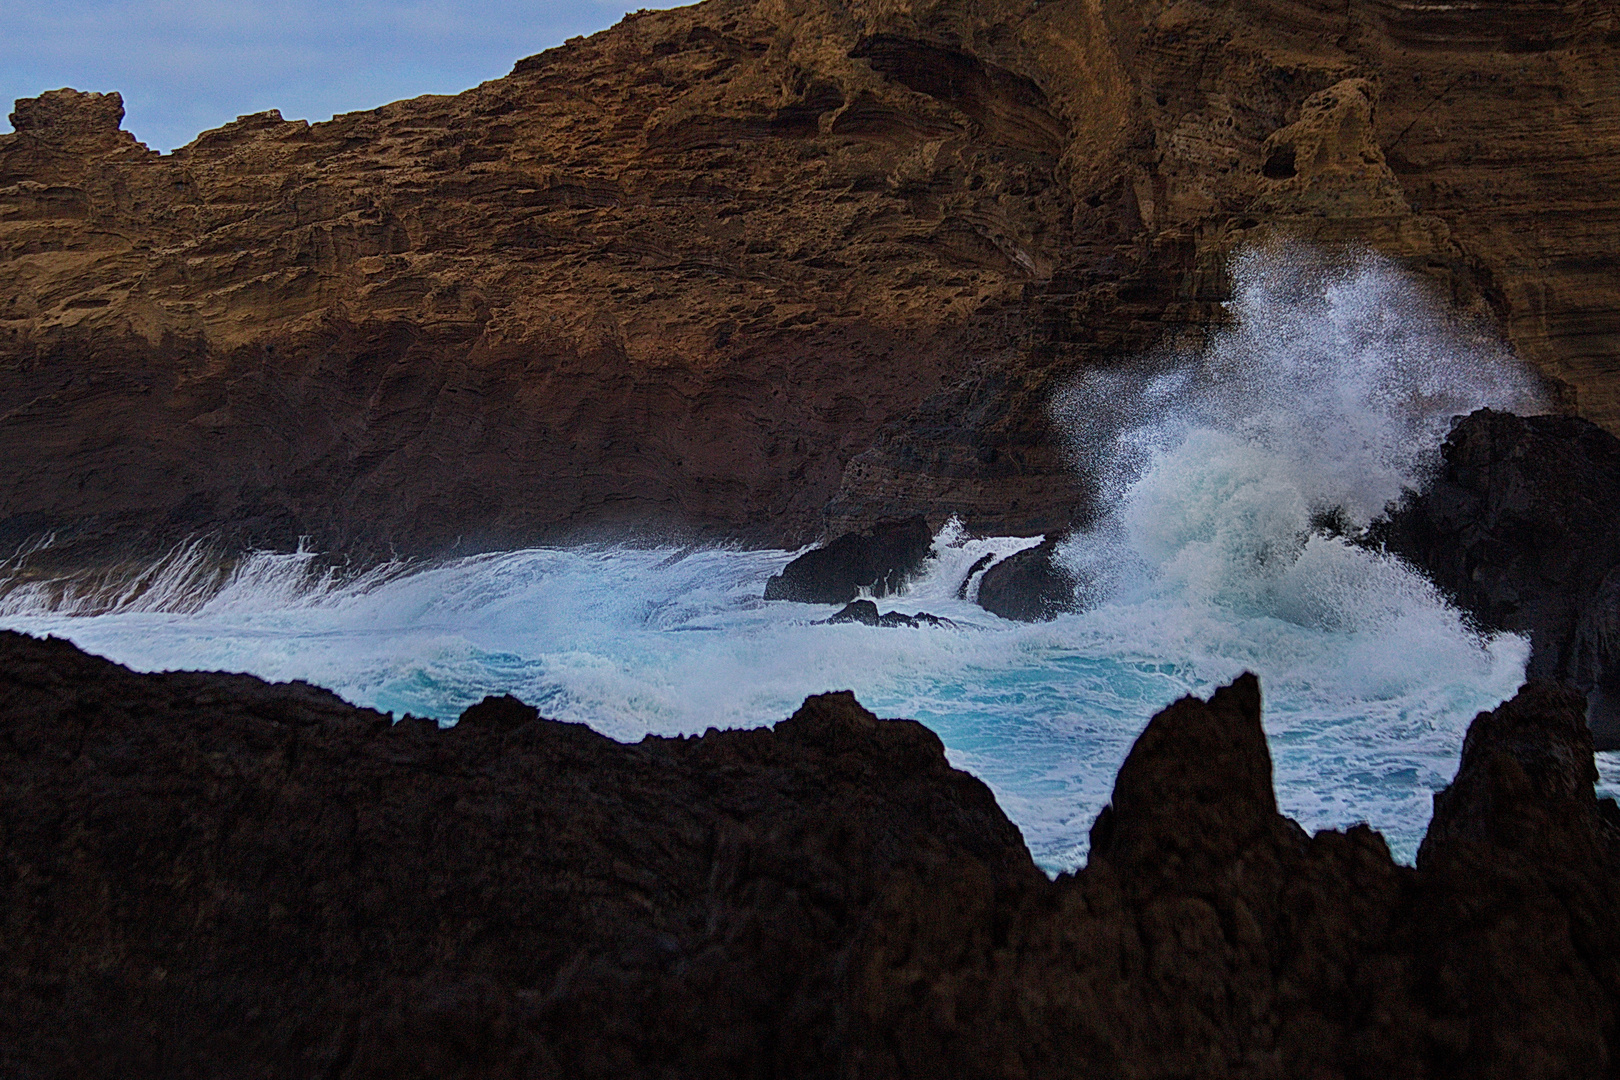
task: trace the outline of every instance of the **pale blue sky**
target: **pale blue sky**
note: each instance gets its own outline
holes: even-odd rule
[[[604,29],[638,6],[670,6],[645,0],[299,0],[0,0],[0,118],[10,113],[12,100],[62,86],[123,93],[126,111],[124,127],[154,149],[169,150],[242,114],[278,107],[288,119],[318,120],[420,94],[456,92],[507,73],[514,62],[575,36]]]

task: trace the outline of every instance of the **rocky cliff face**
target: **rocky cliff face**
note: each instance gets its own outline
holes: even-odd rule
[[[775,728],[622,745],[507,699],[486,699],[450,730],[352,708],[321,690],[220,674],[136,675],[61,643],[0,633],[0,1069],[6,1076],[653,1077],[1598,1077],[1612,1075],[1620,1010],[1620,810],[1594,798],[1591,742],[1576,694],[1537,685],[1471,725],[1455,782],[1441,795],[1416,868],[1399,867],[1367,826],[1309,836],[1277,812],[1257,681],[1247,675],[1206,701],[1183,699],[1148,722],[1092,831],[1092,863],[1079,873],[1047,881],[982,783],[947,766],[938,739],[916,723],[875,719],[846,694],[816,696]]]
[[[1226,291],[1224,260],[1237,245],[1279,235],[1370,244],[1423,273],[1460,306],[1489,317],[1598,424],[1620,429],[1620,85],[1620,21],[1602,0],[1488,0],[1464,6],[1310,0],[1082,0],[875,4],[860,0],[715,0],[643,15],[518,64],[511,75],[454,97],[416,99],[314,125],[250,115],[162,157],[120,132],[117,96],[57,92],[18,103],[0,162],[0,541],[55,528],[127,541],[223,527],[239,542],[389,543],[418,551],[640,528],[787,542],[907,515],[960,513],[975,528],[1043,532],[1086,512],[1085,478],[1071,476],[1044,409],[1052,387],[1073,372],[1209,326]]]

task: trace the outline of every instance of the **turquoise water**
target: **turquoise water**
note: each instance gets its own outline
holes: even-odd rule
[[[960,573],[982,550],[1019,543],[945,537],[932,572],[892,605],[946,615],[957,627],[905,629],[813,625],[834,608],[761,601],[764,581],[791,553],[655,549],[533,550],[468,559],[355,586],[298,589],[303,557],[265,554],[251,585],[229,585],[195,611],[124,611],[91,616],[14,613],[2,621],[15,629],[59,635],[141,670],[185,668],[248,671],[273,680],[306,679],[365,706],[450,720],[487,693],[513,693],[554,718],[581,721],[618,740],[769,723],[787,716],[808,693],[850,688],[879,715],[916,717],[942,735],[952,762],[987,781],[1048,870],[1071,868],[1083,861],[1088,830],[1130,745],[1153,712],[1186,692],[1204,693],[1248,668],[1261,674],[1282,808],[1311,829],[1369,821],[1409,860],[1428,820],[1430,793],[1450,779],[1467,720],[1513,692],[1527,652],[1519,638],[1478,639],[1441,605],[1405,612],[1378,633],[1333,630],[1160,599],[1124,600],[1038,626],[1004,622],[953,595]]]
[[[1310,830],[1369,822],[1409,861],[1430,817],[1432,793],[1451,779],[1467,722],[1515,692],[1529,649],[1519,637],[1480,635],[1409,567],[1313,528],[1327,509],[1353,529],[1423,477],[1452,416],[1488,404],[1528,411],[1538,406],[1533,384],[1509,354],[1457,325],[1389,265],[1364,257],[1332,265],[1298,255],[1252,257],[1239,265],[1232,327],[1196,354],[1156,356],[1076,384],[1055,405],[1072,436],[1075,465],[1099,482],[1111,510],[1094,529],[1069,541],[1062,556],[1088,579],[1089,610],[1037,625],[1005,623],[955,594],[982,553],[1009,553],[1035,540],[970,536],[952,523],[909,592],[879,605],[946,616],[955,626],[904,629],[814,625],[834,608],[762,601],[763,583],[793,552],[604,546],[503,552],[428,566],[386,566],[344,581],[313,573],[309,553],[261,553],[241,563],[224,587],[204,582],[202,548],[176,550],[134,589],[69,592],[16,585],[0,592],[0,626],[60,635],[140,670],[182,668],[248,671],[273,680],[306,679],[372,708],[450,719],[486,694],[512,693],[556,718],[584,722],[618,740],[775,722],[811,693],[848,688],[879,715],[915,717],[940,733],[952,762],[986,780],[1048,871],[1083,863],[1089,829],[1132,742],[1156,709],[1252,670],[1261,675],[1280,806]]]

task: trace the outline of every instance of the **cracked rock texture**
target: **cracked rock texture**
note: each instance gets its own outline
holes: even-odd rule
[[[960,514],[971,529],[1034,534],[1087,515],[1087,478],[1072,475],[1044,407],[1053,388],[1080,367],[1125,358],[1161,340],[1194,339],[1219,316],[1229,254],[1273,235],[1370,245],[1426,276],[1450,301],[1491,321],[1594,423],[1620,431],[1620,18],[1607,0],[1484,0],[1464,5],[1373,0],[936,0],[711,0],[694,7],[634,15],[613,29],[519,62],[510,75],[455,96],[418,98],[312,125],[267,113],[244,117],[162,157],[121,131],[118,96],[59,91],[19,102],[0,145],[0,542],[48,531],[126,545],[218,529],[238,543],[442,550],[643,530],[789,544],[916,514]]]

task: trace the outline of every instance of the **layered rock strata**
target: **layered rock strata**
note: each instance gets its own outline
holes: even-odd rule
[[[777,727],[621,745],[507,699],[486,699],[451,728],[354,709],[321,690],[221,674],[135,675],[63,643],[2,634],[0,652],[0,1071],[9,1076],[319,1075],[345,1078],[457,1076],[1600,1077],[1613,1073],[1620,1002],[1620,811],[1593,796],[1592,750],[1578,695],[1539,685],[1475,721],[1414,868],[1395,866],[1380,836],[1364,826],[1309,835],[1277,812],[1255,678],[1163,710],[1139,737],[1093,830],[1090,866],[1048,881],[982,784],[946,765],[938,739],[914,722],[876,720],[845,693],[814,697]]]
[[[119,545],[221,529],[237,544],[365,544],[419,552],[640,529],[794,543],[900,516],[958,514],[979,532],[1046,532],[1087,515],[1087,495],[1045,410],[1052,389],[1076,370],[1197,334],[1221,316],[1227,256],[1239,245],[1281,235],[1373,246],[1429,278],[1446,297],[1492,321],[1597,424],[1620,426],[1620,168],[1620,22],[1601,0],[1488,0],[1463,6],[1305,0],[1067,0],[1038,4],[876,4],[863,0],[715,1],[634,16],[611,30],[520,62],[510,75],[453,97],[424,97],[312,125],[257,113],[158,156],[121,131],[118,97],[61,91],[18,102],[0,161],[0,542],[54,530]]]

